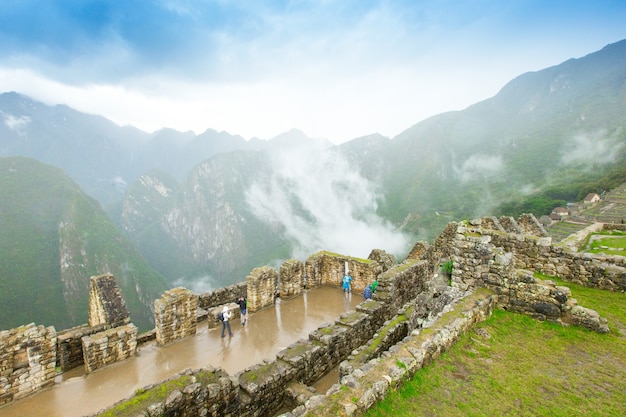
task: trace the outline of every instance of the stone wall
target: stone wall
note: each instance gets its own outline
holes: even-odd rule
[[[241,313],[238,304],[232,303],[229,303],[209,309],[207,316],[208,328],[212,328],[216,327],[221,326],[222,323],[219,319],[218,314],[223,311],[223,308],[226,307],[230,313],[230,320],[231,324],[234,320],[240,319]]]
[[[349,374],[342,377],[339,384],[334,385],[323,395],[316,395],[284,416],[288,417],[301,416],[333,416],[337,415],[354,416],[363,415],[374,403],[383,399],[391,389],[397,388],[410,379],[422,368],[436,359],[451,346],[476,323],[490,316],[495,304],[495,297],[488,294],[480,294],[465,301],[459,308],[462,312],[450,314],[450,318],[445,317],[426,332],[415,331],[394,346],[387,354],[371,360],[359,367],[355,367]]]
[[[17,328],[0,332],[0,406],[33,393],[40,389],[54,384],[56,359],[56,333],[53,327],[37,326],[33,323]]]
[[[397,312],[385,306],[388,300],[393,305],[415,296],[426,285],[418,283],[427,281],[428,269],[423,261],[415,261],[389,269],[383,279],[379,280],[379,289],[375,294],[375,299],[365,301],[358,305],[356,310],[344,314],[332,324],[322,326],[311,333],[308,340],[300,340],[278,353],[275,359],[256,365],[241,372],[231,379],[238,387],[234,398],[231,397],[230,406],[222,415],[236,415],[240,417],[272,416],[284,405],[293,400],[288,394],[290,385],[297,382],[306,385],[314,383],[345,359],[356,349],[371,339],[384,322],[392,318]],[[214,394],[209,401],[203,387],[192,384],[160,403],[146,407],[146,411],[155,410],[159,412],[172,408],[175,401],[180,405],[172,415],[186,416],[189,410],[196,412],[201,408],[214,409],[224,400],[222,396]],[[275,275],[271,268],[258,268],[251,279],[253,284],[261,281],[261,286],[267,286],[267,282],[274,283]],[[254,285],[248,285],[248,296],[254,295],[257,289]],[[330,258],[326,264],[336,264],[344,260],[332,262]]]
[[[306,288],[315,288],[321,285],[341,286],[342,279],[347,269],[353,278],[352,285],[353,292],[362,292],[366,286],[372,283],[383,270],[382,266],[375,261],[356,258],[325,252],[320,252],[309,257],[305,262],[306,280]]]
[[[100,332],[106,330],[107,325],[101,325],[94,327],[83,325],[61,331],[57,333],[57,365],[64,372],[73,368],[84,365],[82,337],[92,335]]]
[[[378,277],[379,284],[374,295],[374,299],[385,303],[388,310],[387,314],[391,316],[401,307],[410,300],[414,299],[415,297],[426,289],[426,283],[432,276],[431,266],[425,261],[408,260],[390,269]]]
[[[210,310],[215,307],[234,302],[241,296],[246,297],[247,295],[247,282],[242,282],[240,283],[217,289],[213,291],[204,293],[198,295],[198,307],[204,310]]]
[[[508,251],[506,247],[497,246],[497,243],[510,243],[509,239],[493,239],[494,235],[500,237],[512,235],[494,234],[483,234],[484,230],[465,224],[459,224],[457,230],[457,237],[454,243],[457,255],[453,256],[454,265],[452,275],[452,284],[462,289],[469,289],[486,286],[498,294],[498,303],[502,308],[529,315],[537,319],[582,325],[594,331],[605,333],[609,331],[606,319],[600,318],[596,312],[578,306],[574,299],[569,299],[569,289],[555,286],[552,282],[535,278],[532,272],[517,268],[520,263],[515,261],[517,256],[527,257],[523,251]],[[531,238],[524,236],[515,236],[514,243],[533,241],[532,252],[537,260],[537,253],[548,250],[551,246],[545,244],[543,238]]]
[[[97,276],[91,276],[90,281],[89,316],[88,321],[89,325],[93,327],[101,325],[106,325],[110,327],[122,326],[130,323],[130,316],[119,288],[116,283],[114,276],[110,273]]]
[[[247,277],[246,282],[247,286],[248,308],[250,312],[258,311],[263,308],[274,304],[277,293],[278,276],[278,272],[271,267],[265,266],[266,267],[255,268]]]
[[[160,299],[155,300],[154,304],[155,308],[155,318],[156,340],[159,345],[164,345],[170,342],[195,334],[197,330],[197,318],[198,298],[191,290],[180,287],[165,291]]]
[[[421,328],[430,326],[459,298],[485,287],[491,291],[489,299],[502,307],[538,318],[583,326],[599,332],[609,331],[605,321],[594,312],[577,305],[566,288],[534,278],[532,270],[601,288],[625,289],[625,258],[572,253],[565,248],[552,245],[532,216],[523,216],[517,220],[508,217],[479,219],[460,223],[450,223],[432,245],[418,241],[406,262],[398,265],[384,253],[373,251],[368,260],[321,252],[309,257],[306,262],[288,261],[283,264],[280,275],[270,267],[255,268],[245,282],[197,296],[182,287],[171,291],[155,302],[156,337],[160,344],[195,333],[199,306],[206,311],[210,325],[225,304],[238,317],[239,309],[233,302],[241,295],[248,297],[251,312],[273,304],[277,295],[288,297],[321,285],[339,286],[346,269],[353,275],[353,289],[358,292],[377,278],[380,284],[372,300],[367,300],[332,324],[321,327],[310,334],[308,340],[301,340],[279,353],[274,361],[267,361],[232,377],[219,376],[219,383],[208,383],[199,375],[222,374],[221,370],[186,374],[192,382],[160,403],[150,405],[145,411],[168,410],[168,415],[220,415],[259,416],[270,415],[298,396],[288,392],[314,383],[348,357],[349,366],[341,366],[342,383],[352,388],[358,386],[361,368],[392,354],[409,369],[415,369],[447,347],[449,341],[431,340],[424,355],[416,348],[409,349],[413,357],[397,356],[404,343],[418,335]],[[80,338],[87,372],[128,357],[136,351],[137,333],[133,324],[103,331],[99,330],[130,320],[111,274],[92,278],[93,285],[90,306],[90,327],[83,326],[64,332],[58,344],[59,362],[70,366],[79,361],[75,339]],[[3,367],[0,379],[0,401],[11,401],[19,390],[10,384]],[[435,282],[441,262],[452,259],[451,287]],[[365,391],[355,406],[359,409],[383,391]],[[397,374],[402,378],[410,374],[391,366],[384,380],[393,383]],[[468,323],[466,316],[461,324],[455,322],[443,334],[447,337]],[[5,359],[12,348],[0,344],[0,353]],[[24,364],[23,353],[19,353],[19,363]]]
[[[552,245],[551,238],[499,232],[479,227],[465,227],[467,231],[488,239],[490,243],[506,252],[514,253],[515,268],[532,270],[551,276],[557,276],[564,280],[586,286],[609,290],[626,291],[626,258],[621,256],[607,256],[573,252],[566,247]]]
[[[95,370],[116,362],[124,360],[132,356],[136,353],[137,341],[137,327],[131,323],[127,325],[106,330],[90,336],[85,336],[81,339],[83,346],[83,352],[85,363],[85,369],[88,374]]]
[[[300,294],[304,291],[305,283],[305,270],[303,262],[296,260],[287,260],[281,265],[279,273],[279,294],[281,298],[289,298]]]

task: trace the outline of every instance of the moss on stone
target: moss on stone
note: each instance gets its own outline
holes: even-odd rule
[[[218,383],[220,377],[215,372],[205,371],[201,371],[196,374],[196,381],[206,387],[207,386],[211,384]]]
[[[243,382],[253,382],[271,373],[276,365],[276,362],[271,363],[262,365],[244,372],[241,374],[240,379]]]
[[[305,353],[309,351],[311,349],[311,345],[307,343],[299,343],[299,344],[289,347],[284,353],[283,357],[287,359],[291,359],[295,357],[300,356]]]
[[[372,260],[368,259],[361,258],[334,253],[329,251],[322,251],[317,253],[320,255],[326,255],[334,257],[338,257],[344,259],[352,260],[364,263],[369,263],[373,262]]]
[[[152,404],[165,401],[168,395],[177,390],[181,390],[192,382],[192,377],[189,375],[184,375],[178,378],[166,381],[153,387],[146,389],[138,389],[133,397],[127,400],[121,402],[99,415],[101,417],[133,417],[139,415],[143,415],[143,412]]]
[[[366,316],[364,313],[358,312],[352,312],[346,316],[342,318],[338,321],[344,324],[349,324],[351,323],[359,320]]]

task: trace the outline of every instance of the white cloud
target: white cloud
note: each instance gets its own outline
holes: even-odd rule
[[[609,136],[606,130],[602,129],[598,131],[587,133],[582,133],[576,136],[570,141],[567,142],[561,153],[560,164],[580,163],[585,164],[603,164],[613,162],[623,146],[623,143],[618,143]]]
[[[0,116],[1,114],[4,120],[4,124],[10,129],[18,133],[22,133],[24,127],[31,122],[30,117],[24,116],[16,117],[16,116],[2,112],[0,110]]]
[[[246,201],[252,212],[260,219],[283,227],[285,235],[295,246],[293,257],[303,259],[320,250],[327,250],[353,256],[366,258],[372,249],[380,248],[396,255],[404,254],[408,249],[408,239],[376,214],[379,196],[374,185],[364,178],[339,154],[335,152],[309,148],[290,150],[273,156],[274,173],[268,183],[256,182],[246,193]]]
[[[467,182],[475,179],[478,177],[493,176],[501,172],[504,167],[504,163],[500,155],[495,155],[473,154],[463,162],[460,167],[454,167],[455,173],[462,182]]]
[[[65,24],[81,14],[72,13],[71,5],[50,6],[68,20],[40,19],[50,29],[25,36],[20,30],[28,25],[14,22],[16,31],[5,27],[5,35],[16,44],[0,53],[0,91],[17,91],[50,104],[64,103],[83,112],[100,114],[121,125],[130,124],[149,132],[165,127],[199,133],[209,128],[249,137],[271,138],[296,127],[310,136],[327,138],[338,143],[376,132],[392,137],[423,119],[442,112],[461,109],[494,95],[507,82],[523,72],[544,68],[587,53],[619,39],[615,32],[623,33],[621,12],[610,14],[611,25],[602,24],[603,31],[575,30],[582,38],[574,38],[571,29],[554,31],[555,18],[564,12],[555,6],[544,15],[534,9],[543,4],[489,3],[489,7],[435,2],[252,2],[178,2],[166,0],[153,7],[126,2],[110,3],[112,13],[96,17],[96,26],[90,20],[75,27]],[[23,4],[21,17],[30,18],[32,14]],[[72,42],[64,42],[59,34],[66,30]]]

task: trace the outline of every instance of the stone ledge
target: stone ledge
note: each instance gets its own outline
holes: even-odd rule
[[[457,341],[459,337],[476,323],[489,317],[496,303],[496,296],[488,290],[480,289],[464,299],[451,311],[445,314],[429,328],[415,332],[393,347],[379,358],[371,360],[342,379],[341,384],[336,384],[323,396],[314,396],[301,406],[283,416],[322,416],[335,415],[358,416],[364,414],[374,403],[383,399],[390,388],[400,386],[424,366],[435,359]]]

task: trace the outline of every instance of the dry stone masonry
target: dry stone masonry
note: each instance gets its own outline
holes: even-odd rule
[[[322,285],[340,286],[341,279],[348,270],[352,274],[355,293],[377,279],[380,283],[372,299],[364,301],[356,308],[280,352],[274,360],[264,362],[232,376],[212,367],[183,373],[172,378],[180,388],[170,392],[166,398],[145,406],[140,415],[217,416],[261,417],[275,415],[280,408],[292,408],[287,416],[361,415],[375,402],[383,398],[390,388],[397,387],[444,351],[475,323],[488,317],[496,306],[544,320],[583,326],[598,332],[608,332],[608,323],[595,312],[578,305],[567,288],[537,277],[536,273],[559,276],[563,280],[611,290],[626,291],[626,262],[624,258],[575,253],[567,246],[554,245],[533,215],[524,215],[517,219],[491,217],[449,224],[432,243],[418,242],[404,262],[396,264],[394,257],[374,249],[367,260],[326,252],[315,253],[304,262],[289,260],[281,266],[280,273],[269,267],[255,268],[242,283],[197,296],[184,288],[171,289],[155,302],[156,340],[163,344],[195,333],[198,317],[209,317],[209,326],[224,306],[239,314],[235,300],[240,296],[247,296],[251,312],[274,304],[276,297],[289,297]],[[75,349],[77,339],[81,340],[85,366],[88,371],[128,357],[135,352],[137,340],[136,328],[128,323],[122,298],[110,274],[92,278],[89,325],[64,331],[59,339],[60,354],[55,354],[56,334],[53,328],[17,329],[0,333],[0,401],[6,402],[52,383],[56,356],[67,364],[80,362]],[[338,365],[341,378],[326,394],[319,394],[310,386]],[[32,340],[40,340],[41,349],[28,350]],[[45,363],[45,367],[26,370],[27,365]],[[39,378],[41,368],[51,369],[52,373]],[[452,262],[451,273],[441,266]],[[161,390],[160,383],[145,389]]]
[[[280,268],[279,281],[280,279],[279,294],[281,298],[289,298],[301,294],[304,289],[305,275],[304,263],[297,260],[288,260],[283,263]]]
[[[93,327],[100,325],[105,325],[108,327],[113,327],[122,326],[130,323],[130,316],[119,288],[112,274],[105,274],[97,276],[92,276],[90,280],[89,325]]]
[[[263,308],[274,304],[277,293],[278,272],[270,267],[266,266],[264,267],[256,268],[246,277],[248,301],[248,308],[250,312],[258,311]]]
[[[158,345],[164,345],[170,342],[195,334],[197,330],[197,319],[198,297],[191,291],[182,287],[178,287],[165,292],[160,299],[155,300],[155,318],[156,338]]]
[[[131,323],[127,325],[113,328],[88,336],[82,338],[83,353],[85,364],[85,369],[87,373],[103,367],[126,359],[132,356],[136,353],[137,343],[137,327]]]
[[[33,323],[13,329],[0,332],[0,405],[4,404],[23,397],[54,384],[56,355],[56,333],[53,327],[38,326]]]

